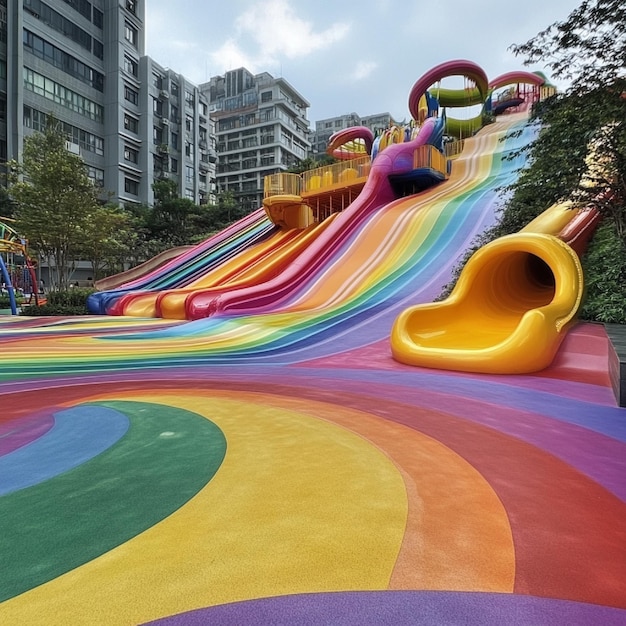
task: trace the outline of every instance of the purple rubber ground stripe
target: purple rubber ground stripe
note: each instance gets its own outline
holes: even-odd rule
[[[40,483],[86,462],[116,443],[127,432],[129,425],[128,417],[110,408],[86,404],[55,413],[55,425],[39,439],[0,458],[0,496]]]
[[[52,410],[37,415],[27,416],[10,420],[8,422],[0,423],[0,457],[10,453],[30,443],[45,434],[54,424],[54,420]]]
[[[623,626],[626,622],[626,611],[614,608],[555,599],[509,594],[420,591],[394,591],[350,592],[303,594],[259,599],[205,608],[149,622],[156,626],[240,626],[246,624],[261,624],[265,626],[360,626],[366,625],[387,626],[522,626],[539,625],[562,626]]]
[[[274,379],[281,380],[306,381],[314,377],[318,380],[331,374],[336,379],[367,382],[377,382],[410,388],[426,388],[459,397],[466,397],[494,403],[506,408],[519,408],[567,422],[576,424],[622,441],[626,441],[626,422],[623,418],[623,410],[616,407],[580,401],[550,393],[546,390],[530,389],[507,385],[504,379],[501,383],[470,376],[454,376],[444,372],[432,373],[423,371],[351,370],[300,368],[296,369],[264,364],[262,376],[257,365],[236,363],[205,364],[200,358],[198,362],[179,367],[173,367],[167,371],[167,380],[203,380],[212,375],[233,380],[251,380],[260,382]],[[160,372],[166,373],[161,367],[129,367],[122,372],[91,372],[41,379],[34,379],[0,384],[0,394],[78,384],[83,385],[98,381],[102,383],[152,381],[161,379]]]
[[[379,383],[391,387],[421,388],[439,392],[449,396],[477,400],[492,403],[507,409],[517,409],[531,412],[568,423],[572,423],[619,440],[626,442],[626,422],[623,409],[590,403],[586,403],[535,389],[524,389],[506,384],[505,379],[500,384],[473,377],[456,377],[445,374],[428,374],[421,372],[406,372],[355,370],[332,370],[332,381],[342,385],[344,381],[358,381],[362,384]],[[314,371],[303,367],[302,380],[309,380],[314,376],[316,381],[329,376],[329,370]],[[288,377],[293,379],[294,371],[289,369]],[[284,373],[280,380],[285,379]]]

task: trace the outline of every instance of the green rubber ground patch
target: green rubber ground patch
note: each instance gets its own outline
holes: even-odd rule
[[[179,508],[207,484],[217,471],[225,456],[226,442],[222,431],[206,418],[186,410],[157,404],[125,401],[111,401],[98,403],[127,415],[130,421],[129,431],[117,444],[83,465],[36,486],[9,494],[0,499],[0,602],[31,589],[91,560],[128,540],[162,520]],[[88,418],[90,404],[84,404],[84,418]]]

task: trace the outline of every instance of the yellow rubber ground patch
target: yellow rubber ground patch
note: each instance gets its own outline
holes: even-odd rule
[[[387,588],[402,543],[407,519],[407,501],[403,478],[390,460],[367,440],[326,421],[292,410],[245,401],[245,394],[179,396],[154,390],[105,397],[155,402],[194,411],[217,423],[227,438],[226,458],[213,480],[184,507],[139,536],[86,565],[3,604],[0,619],[5,624],[25,624],[44,621],[48,624],[135,624],[195,608],[252,598],[306,592]]]

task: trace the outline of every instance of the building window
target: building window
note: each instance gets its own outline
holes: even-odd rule
[[[124,34],[125,40],[135,47],[137,46],[137,38],[138,32],[129,22],[125,22],[125,27]]]
[[[185,198],[192,200],[192,201],[195,200],[194,194],[193,190],[186,189],[185,192]]]
[[[124,118],[124,128],[129,131],[136,134],[138,133],[138,120],[135,118],[125,113]]]
[[[172,96],[177,97],[179,94],[179,87],[177,83],[173,82],[171,84],[171,88],[170,88]]]
[[[133,103],[131,104],[138,105],[139,95],[137,91],[125,84],[124,89],[124,95],[126,101]]]
[[[24,66],[23,71],[24,87],[33,92],[70,110],[85,116],[97,122],[102,122],[104,115],[104,108],[95,102]]]
[[[96,168],[90,166],[87,173],[89,178],[90,178],[95,186],[100,188],[104,187],[104,170]]]
[[[59,120],[58,123],[60,129],[66,136],[67,140],[74,144],[78,144],[81,149],[100,155],[104,155],[104,139],[80,128]],[[47,123],[47,115],[38,110],[24,105],[23,114],[23,123],[25,127],[42,132],[45,130]]]
[[[163,102],[157,98],[153,98],[153,113],[161,118],[163,114]]]
[[[179,110],[177,106],[173,105],[172,104],[171,109],[170,118],[173,123],[179,123]]]
[[[125,177],[125,192],[133,195],[138,196],[139,194],[139,182],[133,179]]]
[[[272,93],[271,91],[268,91],[261,93],[261,102],[263,103],[268,102],[272,100]]]
[[[163,143],[163,134],[162,129],[158,128],[159,127],[153,127],[153,143],[156,145],[162,145]]]
[[[193,125],[193,120],[190,116],[186,116],[185,125],[186,129],[188,132],[192,131]]]
[[[138,73],[138,65],[136,61],[129,57],[125,55],[124,58],[124,70],[133,76],[137,77]]]
[[[174,158],[171,158],[170,160],[170,164],[171,172],[176,173],[178,172],[178,160]]]
[[[103,29],[103,12],[98,9],[94,7],[93,8],[93,14],[92,21],[95,26],[100,29]]]
[[[137,150],[132,148],[128,146],[125,146],[124,151],[124,159],[129,162],[136,164],[138,163],[139,153]]]
[[[53,29],[67,37],[88,51],[92,52],[92,37],[71,20],[69,20],[40,0],[24,0],[24,9],[36,18]]]
[[[102,60],[104,57],[104,48],[103,43],[95,39],[93,41],[93,55]]]
[[[104,75],[88,66],[69,54],[33,33],[25,29],[23,30],[23,44],[26,49],[34,55],[82,82],[100,91],[104,90]]]
[[[171,135],[171,144],[173,149],[178,150],[178,133],[172,132]]]
[[[159,74],[155,72],[154,71],[152,77],[153,81],[153,85],[158,89],[162,89],[163,83],[163,77]]]

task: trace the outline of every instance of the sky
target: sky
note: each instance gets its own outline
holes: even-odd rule
[[[410,119],[407,100],[412,87],[423,74],[440,63],[455,59],[467,59],[479,65],[491,79],[512,70],[546,71],[542,65],[524,66],[522,57],[515,57],[509,48],[513,44],[523,44],[555,21],[564,21],[582,0],[533,0],[498,2],[486,0],[177,0],[146,0],[146,53],[161,65],[171,69],[197,84],[243,66],[253,73],[268,72],[275,77],[283,77],[311,104],[306,115],[314,128],[314,121],[354,112],[361,116],[389,112],[397,122]],[[453,88],[461,85],[448,81],[441,86]]]

